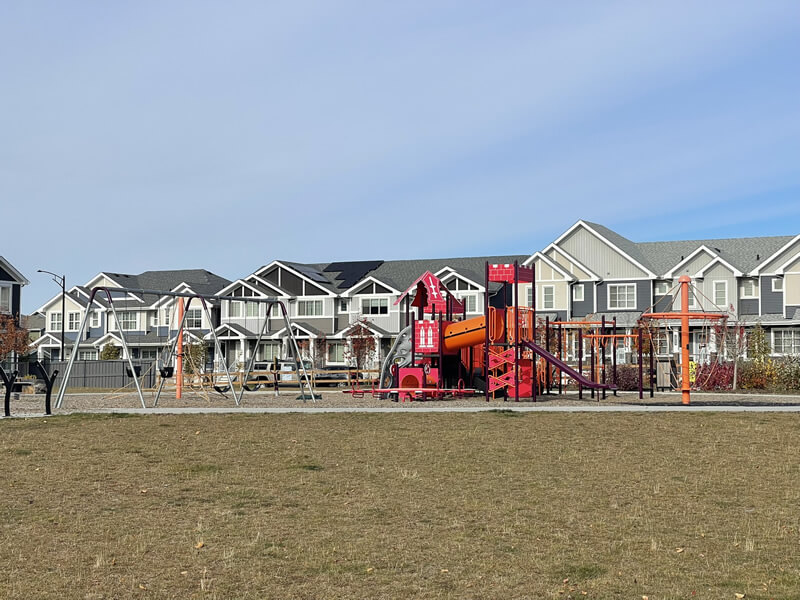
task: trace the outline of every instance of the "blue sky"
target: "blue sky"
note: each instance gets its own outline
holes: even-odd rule
[[[5,2],[0,4],[0,199],[2,203],[0,253],[28,277],[22,308],[30,312],[58,291],[39,268],[66,274],[68,284],[83,283],[99,271],[138,273],[148,269],[206,268],[233,280],[276,258],[303,261],[416,258],[535,252],[579,219],[597,221],[636,241],[800,234],[800,5],[796,2],[471,2],[467,1],[181,2]]]

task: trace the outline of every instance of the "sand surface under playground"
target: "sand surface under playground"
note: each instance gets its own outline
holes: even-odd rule
[[[320,397],[315,401],[300,399],[298,390],[284,390],[276,397],[273,392],[246,392],[242,399],[242,406],[252,408],[393,408],[410,411],[420,407],[484,407],[488,405],[482,397],[456,399],[396,402],[372,397],[368,392],[361,398],[355,398],[350,394],[337,390],[324,389],[316,391]],[[529,400],[521,401],[519,405],[543,407],[635,405],[648,406],[681,405],[681,394],[676,392],[656,393],[652,399],[647,393],[641,401],[637,392],[619,392],[616,397],[609,393],[605,399],[596,397],[592,399],[589,393],[584,393],[583,399],[579,399],[576,391],[567,394],[539,396],[535,404]],[[67,392],[61,409],[55,409],[56,393],[52,400],[54,414],[113,409],[141,409],[141,403],[135,391],[98,393]],[[692,396],[692,405],[747,406],[800,405],[800,396],[746,393],[706,393],[694,392]],[[215,392],[203,392],[187,391],[179,401],[172,395],[162,394],[157,405],[162,408],[236,408],[232,395],[223,396]],[[44,394],[20,394],[18,398],[11,397],[11,416],[38,414],[44,413]],[[499,398],[489,402],[490,407],[501,409],[516,404],[513,400],[507,402]],[[153,406],[155,395],[152,391],[144,391],[144,399],[148,408]]]

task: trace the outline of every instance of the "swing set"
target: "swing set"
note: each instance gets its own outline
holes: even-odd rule
[[[175,299],[178,318],[177,332],[168,347],[163,351],[159,366],[160,381],[151,406],[156,407],[168,380],[175,376],[176,397],[181,398],[184,374],[184,359],[194,373],[198,373],[206,365],[198,365],[191,353],[184,357],[183,342],[187,319],[192,302],[198,301],[206,317],[214,344],[215,362],[220,359],[225,373],[211,373],[211,384],[215,392],[227,398],[227,392],[231,392],[236,406],[240,406],[244,391],[254,389],[248,385],[255,361],[255,351],[251,356],[239,386],[235,386],[236,380],[223,356],[222,350],[208,305],[209,301],[218,302],[252,302],[267,305],[266,316],[260,330],[256,344],[258,348],[268,328],[272,308],[278,305],[290,342],[290,348],[302,378],[298,375],[302,399],[316,400],[311,381],[300,356],[300,352],[286,308],[282,301],[274,297],[222,297],[191,293],[145,289],[98,286],[92,289],[87,306],[91,306],[98,292],[105,294],[109,308],[118,328],[124,356],[127,361],[127,374],[132,378],[142,408],[147,408],[140,380],[143,376],[140,365],[134,365],[130,348],[115,305],[114,294],[142,294]],[[87,328],[90,311],[86,310],[83,316],[56,400],[56,408],[62,407],[71,372],[78,353],[78,348]],[[205,390],[200,376],[200,388]]]

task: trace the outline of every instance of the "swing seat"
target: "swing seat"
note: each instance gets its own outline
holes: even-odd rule
[[[167,379],[173,377],[174,373],[174,367],[170,366],[166,366],[168,367],[163,367],[159,369],[160,374],[163,379]]]
[[[139,365],[134,365],[134,369],[135,377],[137,378],[141,376],[141,366]],[[126,366],[126,373],[128,377],[134,377],[129,366]]]

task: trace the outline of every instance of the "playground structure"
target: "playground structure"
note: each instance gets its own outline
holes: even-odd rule
[[[120,323],[114,302],[114,294],[141,294],[174,299],[178,315],[176,333],[171,338],[169,346],[165,348],[159,361],[160,383],[154,394],[153,407],[157,406],[167,381],[174,378],[176,397],[181,398],[183,383],[184,361],[192,358],[184,356],[183,336],[190,307],[193,301],[199,302],[210,326],[215,352],[215,363],[221,361],[223,372],[210,374],[210,384],[214,391],[222,396],[231,391],[236,406],[240,406],[245,391],[251,391],[261,385],[261,381],[250,381],[257,353],[252,354],[241,379],[237,382],[224,358],[207,301],[222,302],[249,302],[266,304],[267,308],[255,347],[258,348],[267,330],[272,309],[277,306],[280,310],[290,342],[290,349],[297,367],[298,381],[302,399],[316,399],[311,381],[300,357],[300,352],[285,305],[279,299],[272,297],[221,297],[190,293],[143,289],[98,286],[92,289],[87,305],[92,307],[96,294],[104,292],[109,309],[116,323]],[[79,344],[86,330],[90,311],[84,312],[56,401],[56,408],[61,408],[78,351]],[[141,366],[134,365],[124,329],[118,327],[124,358],[128,361],[127,373],[133,380],[142,408],[147,408],[140,382]]]
[[[681,376],[680,381],[682,396],[682,404],[690,405],[691,382],[690,375],[690,321],[695,320],[727,320],[727,313],[690,312],[689,307],[691,277],[684,275],[679,278],[681,305],[681,312],[644,312],[641,317],[643,321],[656,320],[680,320],[681,332]]]
[[[636,334],[617,333],[615,322],[546,322],[540,331],[536,320],[534,268],[515,264],[485,265],[485,298],[483,315],[467,319],[465,306],[430,271],[423,274],[394,304],[405,300],[407,326],[400,333],[385,360],[377,386],[371,390],[373,395],[405,400],[483,395],[487,401],[499,397],[518,401],[522,398],[536,399],[539,393],[551,393],[557,387],[562,393],[564,377],[576,382],[581,398],[584,388],[597,392],[616,391],[615,383],[606,382],[606,351],[610,343],[615,352],[619,340],[637,338],[640,398],[645,388],[642,357],[643,335],[641,328]],[[562,342],[569,331],[578,336],[578,365],[574,367],[567,363]],[[531,307],[519,305],[520,283],[533,286]],[[590,342],[589,376],[584,373],[582,354],[584,339]],[[653,353],[651,344],[648,392],[653,393],[652,373]],[[616,356],[614,351],[611,362],[612,381],[616,383]],[[489,299],[489,284],[499,284],[499,290]],[[551,348],[551,332],[558,332],[556,348]],[[537,333],[544,333],[543,345],[538,340]],[[349,393],[363,394],[364,390],[352,389]],[[584,337],[583,326],[591,326]]]
[[[4,417],[11,417],[10,402],[12,392],[18,391],[20,387],[30,382],[18,381],[18,371],[14,371],[9,374],[0,365],[0,381],[4,386],[5,390],[4,397]],[[33,365],[33,369],[39,376],[45,384],[45,415],[51,415],[51,398],[53,386],[58,373],[58,369],[49,374],[40,361],[36,361]]]

